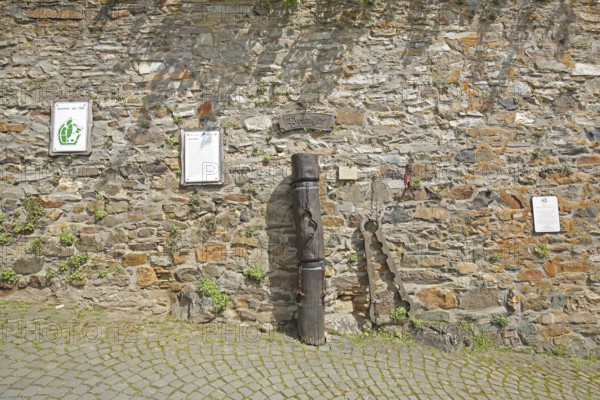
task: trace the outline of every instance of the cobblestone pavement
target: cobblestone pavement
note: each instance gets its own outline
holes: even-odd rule
[[[600,399],[600,361],[500,352],[446,354],[437,350],[395,340],[338,338],[319,348],[305,346],[283,333],[261,333],[252,328],[236,325],[191,325],[167,319],[142,317],[132,313],[122,313],[103,310],[72,310],[45,308],[14,302],[0,302],[2,331],[0,377],[0,396],[4,399],[126,399],[130,398],[183,399],[225,398],[230,399],[379,399],[383,398],[426,399]]]

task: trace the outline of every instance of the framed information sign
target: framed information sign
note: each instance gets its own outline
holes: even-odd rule
[[[86,155],[91,153],[92,105],[92,101],[82,102],[76,102],[54,101],[52,105],[51,116],[51,125],[49,155],[72,154],[82,154]]]
[[[532,204],[534,224],[534,232],[539,233],[560,232],[559,210],[557,196],[545,196],[541,197],[532,197]]]
[[[181,131],[181,150],[182,164],[181,185],[219,185],[223,183],[223,161],[222,136],[219,130],[211,131]]]

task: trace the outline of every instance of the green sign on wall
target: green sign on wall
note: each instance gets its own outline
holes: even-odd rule
[[[55,101],[52,106],[52,115],[50,145],[49,153],[52,155],[65,154],[89,154],[91,151],[91,129],[92,125],[91,102],[67,102]]]

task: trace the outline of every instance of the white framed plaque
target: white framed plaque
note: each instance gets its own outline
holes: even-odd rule
[[[220,130],[200,131],[181,131],[181,150],[182,164],[181,185],[221,185],[223,182],[223,161],[222,136]]]
[[[534,224],[534,231],[537,233],[541,233],[560,232],[560,225],[558,201],[557,196],[541,196],[541,197],[532,197],[532,204]]]
[[[55,101],[52,103],[51,118],[50,144],[49,151],[49,155],[72,154],[81,154],[86,155],[91,153],[92,107],[92,101],[73,102],[61,101]]]

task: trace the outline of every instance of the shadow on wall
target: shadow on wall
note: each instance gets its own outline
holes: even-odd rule
[[[273,191],[269,199],[265,216],[266,228],[269,243],[268,247],[269,287],[270,296],[268,305],[272,308],[273,322],[280,326],[288,325],[296,319],[297,306],[296,301],[296,295],[299,283],[295,242],[295,229],[292,212],[292,202],[290,178],[288,177],[279,182]],[[292,336],[296,336],[295,326],[288,326],[285,332]]]

